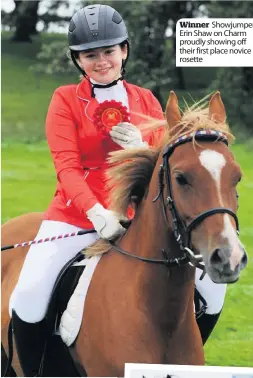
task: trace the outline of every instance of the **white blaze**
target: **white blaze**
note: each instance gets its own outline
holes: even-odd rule
[[[220,205],[223,206],[223,203],[221,195],[220,186],[220,181],[222,168],[225,166],[226,162],[224,156],[220,153],[213,150],[205,150],[200,153],[200,154],[199,158],[202,166],[210,173],[214,180],[216,184]]]
[[[221,208],[223,207],[223,203],[221,195],[221,186],[220,188],[221,173],[223,168],[226,164],[226,160],[222,154],[213,150],[205,150],[200,153],[199,158],[202,166],[208,171],[214,180],[217,188],[218,196]],[[230,218],[228,214],[224,214],[224,226],[223,230],[221,234],[223,238],[228,240],[228,242],[231,247],[231,256],[230,260],[231,268],[234,269],[240,260],[242,253],[242,249],[238,246],[242,246],[238,238],[237,234],[231,221],[231,216]]]
[[[237,265],[240,261],[243,253],[242,251],[243,247],[232,224],[231,219],[227,213],[225,216],[224,214],[224,228],[221,234],[223,238],[227,239],[229,244],[231,248],[231,256],[230,261],[231,269],[234,270]]]

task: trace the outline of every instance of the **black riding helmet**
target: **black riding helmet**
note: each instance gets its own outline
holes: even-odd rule
[[[81,69],[76,60],[78,52],[96,48],[107,47],[119,44],[126,42],[128,50],[127,58],[122,63],[122,75],[124,75],[126,62],[129,54],[129,45],[127,28],[120,14],[113,8],[107,5],[94,4],[84,7],[76,12],[70,21],[68,34],[69,48],[71,52],[71,57],[74,63],[84,76],[86,76],[85,72]]]

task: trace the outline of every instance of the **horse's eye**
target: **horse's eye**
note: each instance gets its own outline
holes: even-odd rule
[[[186,179],[184,175],[180,174],[181,175],[176,176],[176,180],[179,185],[183,186],[188,185],[187,179]]]

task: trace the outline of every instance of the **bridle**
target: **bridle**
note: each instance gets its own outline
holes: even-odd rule
[[[141,257],[128,253],[116,245],[112,242],[110,242],[114,249],[125,255],[133,257],[146,262],[162,264],[166,265],[170,267],[184,265],[188,263],[203,270],[202,278],[204,277],[205,271],[205,267],[203,262],[202,255],[195,255],[192,249],[191,240],[191,233],[204,219],[215,214],[224,214],[226,213],[232,216],[235,220],[237,232],[239,235],[239,222],[236,214],[231,209],[223,207],[220,207],[209,209],[203,212],[196,217],[187,225],[181,218],[178,212],[174,199],[172,190],[171,173],[169,163],[169,159],[173,153],[177,146],[190,142],[194,139],[197,141],[221,141],[227,145],[228,143],[226,136],[221,132],[214,130],[201,130],[194,133],[187,134],[179,138],[172,143],[166,146],[163,152],[163,162],[159,169],[158,178],[158,194],[153,200],[154,203],[159,199],[161,200],[162,208],[165,221],[169,230],[170,228],[169,219],[168,221],[167,207],[171,214],[173,233],[176,240],[179,245],[180,249],[183,253],[181,257],[177,258],[169,258],[167,251],[163,249],[162,252],[164,259],[161,260]],[[164,188],[166,188],[166,200],[164,194]]]

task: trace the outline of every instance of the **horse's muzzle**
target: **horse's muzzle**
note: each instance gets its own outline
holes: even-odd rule
[[[206,268],[209,275],[212,280],[217,283],[231,283],[236,282],[239,278],[241,270],[242,270],[246,267],[248,259],[247,254],[243,246],[240,243],[237,248],[238,249],[231,250],[231,246],[229,245],[217,248],[210,254],[207,262],[206,263]]]

